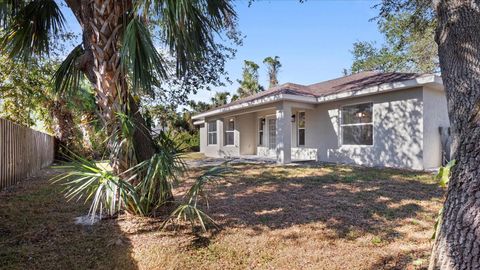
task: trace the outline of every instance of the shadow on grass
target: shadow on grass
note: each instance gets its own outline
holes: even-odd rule
[[[433,181],[425,181],[432,176],[419,172],[411,172],[392,169],[378,169],[328,165],[324,167],[313,168],[263,167],[242,165],[233,167],[237,171],[227,178],[227,183],[215,188],[211,197],[209,213],[217,220],[222,220],[222,226],[247,227],[260,234],[264,229],[284,229],[292,226],[310,224],[314,226],[321,225],[333,231],[332,238],[354,238],[365,233],[371,233],[379,236],[385,240],[392,240],[403,236],[397,229],[409,218],[426,220],[433,222],[432,209],[426,209],[431,201],[439,201],[443,192]],[[248,174],[254,170],[258,170],[258,173]]]
[[[377,262],[372,265],[369,269],[374,270],[380,269],[387,270],[400,270],[407,269],[426,270],[428,269],[429,257],[430,253],[429,250],[421,250],[423,251],[409,252],[400,252],[394,255],[387,255],[380,258]],[[414,268],[408,267],[413,264]]]
[[[0,193],[0,254],[1,268],[10,269],[137,269],[137,265],[131,255],[131,245],[128,239],[121,231],[115,220],[108,220],[94,226],[74,225],[74,218],[85,214],[88,210],[88,206],[79,207],[79,202],[67,202],[61,194],[61,187],[47,181],[55,174],[54,170],[46,169],[34,178],[26,180],[18,185]]]

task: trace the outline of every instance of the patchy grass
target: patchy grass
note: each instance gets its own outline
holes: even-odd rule
[[[3,267],[11,269],[35,268],[50,269],[94,268],[115,269],[425,269],[428,263],[434,221],[440,207],[442,191],[434,182],[431,174],[390,169],[375,169],[331,165],[294,167],[269,165],[235,164],[231,173],[216,186],[211,188],[210,208],[207,212],[221,225],[221,230],[203,234],[194,232],[180,224],[176,231],[160,231],[161,218],[135,218],[124,214],[115,220],[108,220],[92,227],[73,225],[73,218],[86,213],[87,207],[73,202],[65,203],[58,186],[49,184],[46,179],[54,173],[52,169],[0,195],[0,260]],[[182,194],[192,179],[175,190],[177,196]],[[193,167],[189,177],[197,176],[203,169]]]
[[[86,227],[74,224],[74,218],[85,214],[88,210],[87,206],[73,202],[66,202],[61,193],[62,187],[50,184],[48,180],[55,174],[55,170],[44,170],[39,175],[0,193],[0,268],[5,269],[127,269],[135,269],[136,265],[131,259],[130,255],[132,248],[128,238],[124,237],[122,231],[115,221],[110,220],[93,227]]]
[[[201,160],[206,158],[206,157],[203,153],[197,152],[189,152],[182,155],[182,157],[187,161]]]

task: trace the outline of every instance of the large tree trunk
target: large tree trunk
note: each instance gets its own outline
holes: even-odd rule
[[[434,2],[438,18],[438,24],[436,39],[439,49],[440,65],[447,96],[448,106],[453,138],[452,153],[457,162],[452,171],[440,226],[430,262],[430,269],[480,269],[480,1],[452,0]]]
[[[79,64],[82,70],[93,85],[96,91],[96,99],[104,125],[106,126],[108,135],[112,135],[118,131],[119,127],[116,113],[126,113],[131,117],[136,127],[133,136],[133,142],[134,156],[127,153],[117,153],[111,156],[112,165],[117,172],[123,172],[134,164],[151,158],[155,151],[151,135],[145,128],[145,122],[138,109],[138,105],[128,92],[125,77],[120,68],[120,36],[124,30],[122,25],[125,13],[131,6],[131,0],[120,1],[108,0],[66,0],[83,29],[83,41],[85,52]],[[115,142],[110,142],[109,149],[113,150]]]

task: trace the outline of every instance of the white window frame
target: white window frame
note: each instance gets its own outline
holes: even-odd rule
[[[339,127],[340,141],[340,145],[343,147],[373,147],[375,143],[375,135],[374,126],[375,118],[374,107],[374,103],[371,101],[364,101],[366,102],[361,102],[345,104],[344,105],[340,107],[339,116]],[[365,125],[371,125],[372,127],[372,144],[344,144],[343,139],[343,127],[348,126],[362,126]],[[343,124],[343,108],[345,107],[349,107],[357,105],[362,105],[365,104],[370,104],[371,106],[372,113],[371,122],[365,123],[347,124]]]
[[[224,146],[235,146],[235,124],[236,126],[235,119],[233,118],[228,118],[224,123],[225,128],[224,131],[224,137],[225,143],[224,141]],[[227,134],[233,134],[233,142],[232,144],[228,144],[227,139]],[[231,120],[233,123],[233,130],[229,130],[229,125],[228,125]]]
[[[270,146],[271,142],[270,138],[271,134],[269,124],[269,120],[275,120],[275,127],[278,127],[277,126],[277,120],[275,116],[273,115],[271,116],[267,116],[265,117],[266,121],[266,128],[267,136],[266,147],[270,150],[275,150],[277,146],[277,139],[276,128],[273,134],[275,139],[275,146],[271,148]]]
[[[297,147],[305,147],[306,143],[306,112],[304,111],[298,111],[297,114],[297,125],[296,123],[297,130],[296,135],[297,143]],[[305,117],[305,124],[303,128],[299,126],[300,122],[300,114],[303,113]],[[304,131],[304,144],[302,145],[300,145],[300,130],[303,129]]]
[[[215,120],[213,121],[208,121],[207,124],[207,145],[217,145],[218,143],[218,134],[217,136],[218,128],[217,121]],[[211,143],[210,140],[210,134],[215,134],[216,140],[215,140],[216,142],[215,143]],[[214,125],[215,127],[215,131],[210,131],[210,125]]]
[[[257,127],[257,132],[258,130],[257,137],[258,141],[257,146],[265,146],[265,135],[266,117],[262,117],[264,116],[258,118]],[[263,126],[262,124],[262,118],[264,122]],[[262,138],[260,142],[260,133]]]

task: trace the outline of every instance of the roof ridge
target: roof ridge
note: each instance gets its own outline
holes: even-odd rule
[[[381,72],[373,70],[369,71],[362,71],[355,73],[354,73],[331,79],[319,82],[307,85],[306,87],[310,87],[314,85],[316,85],[333,81],[358,75],[365,73],[372,74],[370,75],[377,74],[385,74],[390,72],[387,72]],[[391,72],[392,73],[397,73],[395,72]]]
[[[360,89],[376,86],[385,83],[389,83],[409,80],[421,77],[429,74],[398,72],[361,71],[357,73],[344,76],[310,85],[304,85],[288,82],[248,96],[243,98],[238,99],[222,106],[217,107],[207,111],[224,108],[237,104],[257,100],[261,98],[279,94],[320,97],[347,91],[354,91]]]

